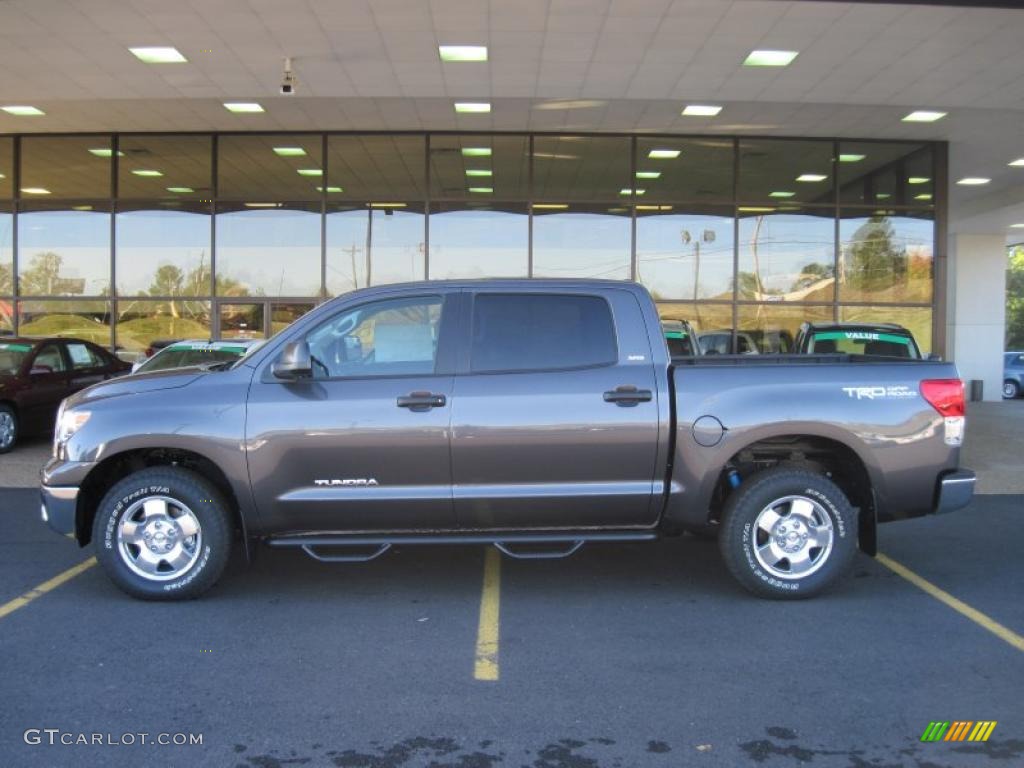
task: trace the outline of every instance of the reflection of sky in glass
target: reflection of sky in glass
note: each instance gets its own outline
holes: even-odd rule
[[[373,285],[425,279],[425,216],[421,213],[396,209],[368,209],[328,214],[327,231],[327,286],[330,293],[337,294],[349,291],[366,284],[366,258],[367,228],[372,230],[372,264],[370,280]],[[353,261],[357,279],[353,280]]]
[[[778,214],[741,218],[739,222],[739,272],[758,273],[766,291],[788,292],[794,289],[805,267],[811,264],[819,264],[831,271],[834,265],[834,220],[828,217]],[[792,299],[801,299],[805,296],[793,296]]]
[[[337,295],[366,286],[367,235],[368,211],[364,209],[329,213],[326,218],[326,284],[329,295]]]
[[[33,257],[46,252],[55,253],[62,257],[61,279],[84,279],[84,295],[100,295],[108,289],[110,268],[110,214],[101,212],[77,211],[38,211],[21,213],[18,218],[19,258],[19,274],[23,275],[33,267]]]
[[[172,265],[181,269],[187,280],[189,272],[199,269],[201,264],[208,268],[210,264],[210,218],[206,215],[177,211],[156,210],[123,212],[116,215],[116,278],[119,293],[136,294],[150,289],[157,271],[161,266]],[[188,285],[182,290],[193,295],[209,293],[209,279],[200,286]]]
[[[733,219],[729,217],[663,214],[655,216],[642,216],[637,218],[637,237],[638,279],[660,298],[688,299],[701,298],[731,298],[733,269]],[[699,291],[693,292],[699,269]]]
[[[218,213],[216,229],[218,274],[239,282],[253,294],[309,296],[318,294],[320,282],[320,217],[318,213],[280,209]]]
[[[627,216],[569,212],[534,216],[534,275],[540,277],[578,277],[616,279],[628,279],[630,274],[631,219]]]
[[[430,221],[430,273],[432,279],[459,278],[509,277],[526,276],[528,269],[528,218],[525,213],[521,214],[490,210],[456,210],[432,215]]]

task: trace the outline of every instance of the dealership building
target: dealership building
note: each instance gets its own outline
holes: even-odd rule
[[[912,329],[922,349],[957,360],[966,379],[983,381],[986,400],[1000,397],[1007,244],[1024,238],[1024,62],[1014,53],[1024,32],[1024,12],[1004,3],[780,2],[769,0],[351,0],[180,2],[11,0],[0,5],[0,274],[0,334],[80,336],[136,356],[157,339],[271,334],[325,299],[360,287],[409,280],[503,276],[582,277],[640,281],[655,295],[663,318],[750,339],[765,352],[785,349],[802,321],[895,322]]]

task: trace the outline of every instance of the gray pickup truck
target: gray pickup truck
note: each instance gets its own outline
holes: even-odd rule
[[[559,557],[589,542],[650,540],[683,532],[715,533],[728,568],[743,586],[762,597],[806,598],[837,582],[859,548],[873,555],[876,523],[957,509],[972,498],[974,474],[957,466],[964,427],[964,389],[953,364],[849,355],[776,355],[670,358],[655,305],[641,285],[581,280],[491,280],[417,283],[362,289],[325,303],[236,363],[131,376],[95,385],[67,399],[61,406],[51,460],[42,471],[42,515],[56,530],[93,545],[106,572],[127,594],[148,599],[194,598],[218,581],[237,532],[249,556],[255,542],[300,549],[320,561],[370,560],[396,544],[492,544],[514,557]]]

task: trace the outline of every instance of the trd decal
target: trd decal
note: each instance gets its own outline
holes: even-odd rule
[[[870,400],[883,399],[906,399],[918,397],[918,393],[915,388],[904,385],[890,385],[892,386],[843,387],[842,389],[849,398],[859,400],[866,399]]]

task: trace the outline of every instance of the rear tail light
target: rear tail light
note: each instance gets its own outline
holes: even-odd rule
[[[933,380],[922,380],[920,387],[921,395],[944,417],[963,417],[965,413],[965,399],[963,382],[959,379],[937,379]]]

